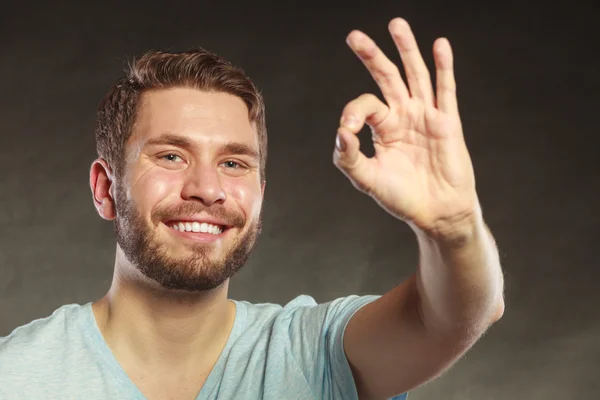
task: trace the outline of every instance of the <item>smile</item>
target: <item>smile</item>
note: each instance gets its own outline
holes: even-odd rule
[[[222,233],[225,226],[212,224],[204,222],[186,222],[182,221],[176,222],[172,221],[167,225],[171,228],[177,231],[184,232],[207,233],[215,235],[218,235]]]

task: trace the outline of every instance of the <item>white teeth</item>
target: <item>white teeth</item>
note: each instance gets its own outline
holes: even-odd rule
[[[222,232],[222,227],[215,225],[206,223],[192,222],[180,222],[172,224],[171,227],[176,230],[184,232],[209,233],[217,235]]]
[[[201,230],[201,224],[197,222],[193,222],[192,225],[192,231],[195,232],[200,232]]]

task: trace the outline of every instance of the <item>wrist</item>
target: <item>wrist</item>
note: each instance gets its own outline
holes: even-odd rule
[[[433,243],[444,248],[461,248],[467,245],[487,231],[480,206],[478,204],[475,208],[463,213],[439,220],[426,229],[411,226],[417,235],[419,240],[425,240],[426,242]]]

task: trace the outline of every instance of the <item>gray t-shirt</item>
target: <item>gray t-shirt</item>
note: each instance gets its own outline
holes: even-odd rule
[[[273,304],[253,304],[243,301],[236,301],[236,317],[230,336],[223,351],[198,395],[197,400],[214,399],[226,400],[252,399],[279,400],[332,399],[357,400],[357,393],[351,371],[343,349],[343,333],[350,318],[358,309],[379,296],[348,296],[323,304],[317,304],[311,296],[301,295],[284,306]],[[13,331],[9,336],[0,338],[0,400],[47,399],[79,399],[83,400],[132,399],[146,399],[124,372],[106,344],[94,318],[90,302],[84,305],[64,305],[47,318],[36,320]],[[393,398],[397,400],[406,400],[406,394]]]

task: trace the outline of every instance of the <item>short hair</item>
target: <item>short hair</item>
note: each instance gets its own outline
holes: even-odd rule
[[[131,135],[137,116],[142,95],[147,91],[180,87],[196,88],[203,91],[227,93],[241,98],[246,103],[250,122],[255,124],[258,136],[260,162],[259,171],[261,181],[265,181],[265,171],[267,151],[267,138],[264,101],[258,89],[241,68],[237,67],[222,57],[218,55],[201,48],[197,48],[184,52],[176,52],[150,51],[129,63],[125,76],[119,79],[110,89],[99,105],[95,130],[96,144],[98,156],[105,159],[118,177],[123,177],[125,160],[125,144]]]

